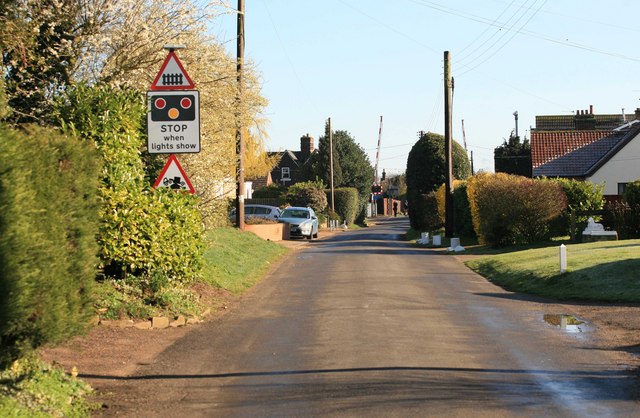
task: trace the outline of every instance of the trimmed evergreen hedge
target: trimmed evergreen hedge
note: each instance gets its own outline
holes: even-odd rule
[[[503,173],[481,173],[469,179],[467,183],[467,191],[475,230],[481,243],[497,246],[532,243],[550,238],[550,221],[557,217],[566,206],[566,198],[562,189],[559,184],[553,182],[537,180]]]
[[[338,188],[334,190],[334,208],[339,217],[349,225],[353,224],[358,213],[359,205],[359,196],[357,188]]]
[[[467,193],[467,185],[466,181],[460,180],[454,180],[454,232],[457,237],[475,238],[476,234],[473,225],[470,206]],[[436,195],[438,202],[438,212],[440,219],[440,224],[444,225],[445,221],[445,186],[444,184],[437,190]]]
[[[97,262],[97,249],[95,238],[97,231],[98,207],[96,195],[100,169],[97,154],[91,144],[68,138],[53,130],[29,126],[26,131],[18,132],[2,126],[0,130],[0,367],[4,367],[39,346],[64,340],[83,331],[91,314],[91,286],[95,277]]]
[[[413,228],[420,231],[435,231],[442,227],[444,222],[439,215],[438,204],[438,199],[434,191],[419,195],[417,199],[414,199],[414,204],[410,209],[413,213],[412,217],[414,226]]]

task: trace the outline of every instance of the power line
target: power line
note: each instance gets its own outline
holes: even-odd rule
[[[507,20],[504,24],[503,22],[500,27],[488,38],[477,48],[472,51],[472,52],[465,55],[461,55],[456,61],[457,64],[464,62],[468,57],[472,57],[476,52],[490,41],[499,34],[502,34],[495,42],[485,49],[483,53],[485,53],[488,51],[508,33],[508,29],[503,31],[510,23],[519,13],[524,7],[526,3],[523,3]],[[510,26],[512,28],[522,17],[526,11]],[[498,25],[499,21],[497,17],[493,22],[493,23]],[[486,29],[493,27],[488,25],[487,25]],[[471,61],[472,61],[479,58],[477,57]],[[505,9],[501,15],[507,10]],[[480,56],[483,54],[481,52]]]
[[[479,35],[471,42],[466,46],[459,51],[458,54],[460,55],[461,59],[464,58],[465,54],[463,54],[466,50],[478,40],[486,33],[490,30],[491,26],[487,25],[482,33]],[[512,0],[509,4],[500,14],[500,15],[494,19],[493,23],[498,23],[499,20],[502,16],[513,4],[516,0]]]
[[[571,41],[554,38],[550,36],[529,30],[522,30],[518,33],[561,45],[583,50],[595,53],[614,57],[635,62],[640,62],[640,58],[628,56],[623,54],[608,51]],[[500,27],[500,23],[495,23],[490,20],[480,16],[444,6],[434,2],[425,0],[406,0],[425,7],[462,18],[495,27]]]
[[[542,7],[546,4],[548,0],[544,0],[544,1],[540,6],[524,23],[517,32],[513,32],[512,36],[503,44],[496,50],[490,55],[474,67],[468,69],[460,74],[460,77],[478,67],[490,59],[494,56],[508,44],[509,44],[514,37],[519,33],[521,33],[522,29],[533,19]],[[520,16],[523,17],[524,15]]]

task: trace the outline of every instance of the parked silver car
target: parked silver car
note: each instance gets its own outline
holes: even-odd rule
[[[318,219],[313,209],[306,207],[287,207],[281,212],[278,222],[290,224],[290,236],[301,236],[310,239],[318,237]]]
[[[278,207],[266,205],[254,204],[248,204],[244,206],[245,214],[245,219],[253,217],[260,218],[264,218],[274,220],[278,220],[281,211]],[[235,222],[236,218],[236,210],[235,208],[230,211],[229,217],[232,222]]]

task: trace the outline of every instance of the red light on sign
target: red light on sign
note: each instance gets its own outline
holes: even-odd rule
[[[159,98],[157,99],[156,99],[154,104],[157,109],[164,109],[165,105],[166,107],[166,102],[163,98]]]
[[[192,105],[192,102],[190,98],[186,97],[184,98],[182,98],[180,102],[181,107],[185,109],[189,109]]]

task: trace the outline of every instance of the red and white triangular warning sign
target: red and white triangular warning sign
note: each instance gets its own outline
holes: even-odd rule
[[[185,90],[194,89],[194,83],[186,72],[180,61],[174,51],[170,51],[165,60],[161,68],[151,86],[149,90]]]
[[[192,194],[194,194],[195,190],[190,182],[183,169],[179,163],[175,155],[171,154],[169,158],[153,187],[155,188],[162,187],[167,187],[176,190],[182,190],[187,191]]]

